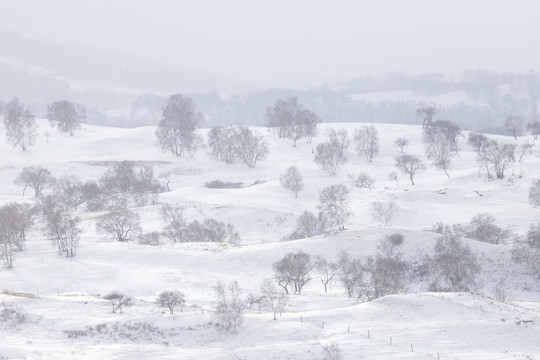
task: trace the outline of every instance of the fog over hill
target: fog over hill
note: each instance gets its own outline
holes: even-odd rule
[[[236,93],[245,90],[246,86],[217,75],[200,71],[185,70],[136,57],[79,45],[26,38],[12,33],[0,31],[0,75],[2,79],[0,86],[0,98],[7,100],[17,96],[23,101],[39,105],[63,98],[106,109],[120,107],[130,103],[135,96],[145,92],[153,92],[159,94],[167,94],[179,92],[203,92],[218,91],[225,94],[232,92]]]

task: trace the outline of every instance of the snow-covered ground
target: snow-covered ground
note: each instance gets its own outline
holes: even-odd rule
[[[27,316],[23,323],[0,322],[0,359],[320,359],[322,346],[336,342],[347,359],[540,359],[540,284],[511,260],[511,244],[494,245],[463,239],[478,254],[483,269],[477,293],[429,293],[425,283],[409,283],[410,293],[390,296],[365,303],[349,298],[337,281],[326,294],[315,275],[301,295],[291,295],[285,312],[275,322],[270,311],[247,311],[244,324],[236,335],[224,334],[216,329],[212,312],[216,301],[213,288],[217,280],[237,280],[245,294],[257,292],[262,281],[272,277],[272,264],[288,252],[300,250],[334,260],[343,249],[362,257],[375,254],[378,241],[386,235],[399,231],[406,235],[401,250],[408,261],[418,260],[423,253],[430,252],[439,235],[425,230],[437,222],[448,224],[467,223],[475,215],[486,212],[494,216],[498,225],[521,235],[540,220],[540,209],[529,206],[528,190],[532,180],[540,177],[540,147],[507,170],[505,180],[488,181],[480,175],[475,154],[462,136],[459,155],[449,169],[450,178],[431,165],[416,176],[414,187],[406,176],[400,173],[399,186],[388,177],[399,149],[392,144],[398,136],[411,140],[404,152],[419,156],[427,165],[419,126],[376,124],[382,149],[371,164],[355,152],[353,143],[349,149],[349,161],[331,177],[313,162],[313,148],[326,139],[325,130],[331,126],[347,128],[350,137],[362,124],[321,124],[319,136],[310,144],[300,140],[297,147],[264,128],[255,129],[268,141],[271,155],[252,170],[241,164],[228,165],[214,161],[201,150],[193,157],[177,158],[158,149],[153,127],[119,129],[85,125],[73,138],[53,130],[45,120],[39,121],[41,135],[47,131],[50,137],[40,136],[36,145],[24,153],[0,140],[0,204],[33,200],[29,189],[23,198],[22,188],[13,182],[24,166],[39,165],[49,169],[54,176],[75,175],[83,179],[98,179],[110,161],[135,160],[153,163],[157,174],[168,170],[174,174],[170,192],[160,194],[158,203],[185,206],[187,220],[211,217],[235,225],[242,239],[239,245],[196,243],[154,246],[108,242],[95,232],[96,214],[80,212],[83,232],[76,258],[61,257],[36,226],[29,235],[25,252],[17,253],[12,270],[0,270],[0,304]],[[294,241],[283,241],[293,230],[297,217],[305,210],[317,212],[319,190],[331,184],[349,184],[352,213],[345,232]],[[186,294],[186,307],[172,316],[152,303],[162,290],[178,290]],[[383,228],[369,213],[373,201],[394,201],[399,207],[391,228]],[[292,165],[298,166],[307,184],[297,197],[280,186],[279,175]],[[112,314],[102,296],[115,289],[134,297],[133,305],[125,308],[123,314]],[[144,231],[161,230],[160,204],[138,209]],[[348,175],[364,172],[376,179],[372,190],[351,187]],[[503,279],[513,300],[503,303],[492,299],[494,285]],[[235,189],[209,189],[203,184],[216,179],[244,183],[246,187]],[[512,143],[511,137],[489,136]],[[518,142],[533,141],[531,137],[521,137]]]

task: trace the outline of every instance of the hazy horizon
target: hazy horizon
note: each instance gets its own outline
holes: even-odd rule
[[[13,32],[27,37],[86,46],[128,54],[180,68],[217,74],[233,80],[264,86],[306,87],[363,76],[402,71],[412,74],[439,72],[446,74],[478,69],[519,72],[539,69],[540,51],[532,45],[531,36],[540,33],[540,23],[536,21],[536,14],[540,13],[540,1],[454,1],[445,3],[422,0],[368,2],[346,1],[329,2],[304,0],[292,2],[280,1],[264,2],[207,0],[198,2],[161,0],[151,2],[118,0],[112,3],[101,0],[90,2],[21,0],[17,2],[4,1],[0,15],[0,30]]]

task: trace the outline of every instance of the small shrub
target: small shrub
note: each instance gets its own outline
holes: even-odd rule
[[[364,172],[356,176],[351,174],[348,176],[354,186],[360,188],[364,188],[371,189],[374,183],[374,179]]]
[[[161,238],[162,236],[160,232],[154,231],[152,232],[141,234],[138,238],[138,243],[142,245],[151,245],[156,246],[161,245]]]
[[[393,246],[397,246],[401,245],[404,241],[405,237],[402,233],[392,233],[394,234],[387,235],[386,238]]]
[[[4,306],[0,312],[0,324],[11,326],[22,324],[26,322],[27,322],[27,316],[22,313],[12,308]]]
[[[204,186],[207,188],[224,189],[231,189],[240,188],[244,187],[242,182],[235,182],[216,180],[212,180],[214,181],[206,182]]]

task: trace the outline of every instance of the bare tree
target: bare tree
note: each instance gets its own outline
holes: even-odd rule
[[[158,246],[162,244],[162,235],[163,234],[158,231],[150,231],[152,232],[143,233],[139,235],[137,240],[139,244],[143,245],[147,245]]]
[[[373,218],[381,223],[383,227],[388,227],[392,225],[393,216],[398,209],[398,206],[393,202],[374,202],[371,207],[371,211]]]
[[[203,116],[196,108],[192,99],[188,97],[184,98],[181,94],[177,94],[170,97],[163,111],[163,114],[156,131],[156,136],[163,152],[169,151],[176,156],[181,156],[183,152],[193,147],[193,144],[197,141],[197,137],[195,131],[203,120]]]
[[[103,215],[99,218],[96,226],[98,233],[105,234],[110,240],[121,242],[126,242],[134,240],[141,234],[140,217],[137,213],[132,212],[129,210],[120,210]]]
[[[390,180],[394,180],[396,183],[396,187],[400,186],[399,185],[398,179],[398,175],[397,172],[393,171],[388,174],[388,179]]]
[[[447,171],[453,156],[457,155],[458,148],[456,139],[461,131],[457,125],[449,121],[437,120],[439,121],[432,122],[431,126],[424,128],[423,137],[425,148],[428,158],[432,160],[434,165],[438,168],[444,171],[447,176],[450,177]]]
[[[373,125],[369,125],[355,131],[354,138],[356,142],[356,148],[360,155],[365,155],[367,162],[372,162],[374,156],[378,155],[379,149],[379,140],[377,131]]]
[[[252,132],[248,127],[238,127],[236,130],[233,140],[235,155],[245,164],[250,168],[255,167],[256,163],[263,160],[268,156],[269,150],[267,145],[262,136],[260,136],[256,133]]]
[[[437,111],[438,110],[430,106],[428,107],[421,108],[416,110],[416,117],[420,119],[422,121],[422,125],[424,129],[430,126],[434,115]]]
[[[243,303],[241,297],[241,290],[237,282],[233,281],[227,286],[219,280],[214,288],[217,298],[217,303],[214,315],[219,320],[221,329],[228,333],[236,333],[243,321]]]
[[[15,252],[24,250],[24,244],[26,240],[26,233],[27,231],[33,223],[33,218],[34,210],[27,204],[10,203],[0,207],[0,257],[3,261],[3,266],[6,268],[13,268],[13,258]]]
[[[426,168],[422,161],[417,157],[413,155],[403,154],[396,157],[396,162],[395,166],[400,170],[408,175],[412,185],[414,185],[414,176]]]
[[[336,227],[340,230],[345,230],[345,224],[352,213],[348,210],[349,200],[349,192],[345,185],[340,184],[338,185],[333,185],[322,189],[319,195],[320,203],[318,207],[321,214],[329,227]]]
[[[476,286],[476,277],[480,272],[481,269],[476,256],[459,238],[451,236],[442,236],[437,241],[434,247],[434,255],[427,258],[431,275],[433,279],[431,285],[431,289],[437,291],[469,291]]]
[[[81,122],[84,122],[86,115],[86,108],[82,105],[76,104],[66,100],[62,100],[54,102],[48,106],[47,118],[52,123],[56,123],[58,130],[62,132],[66,132],[73,136],[75,131],[80,127]]]
[[[15,98],[7,103],[4,110],[4,124],[6,131],[6,136],[9,143],[14,147],[19,146],[22,151],[26,151],[28,147],[33,145],[37,137],[37,125],[34,117],[29,110],[24,108],[17,98]]]
[[[75,210],[83,202],[82,183],[76,176],[65,176],[58,179],[54,182],[55,188],[54,193],[57,199],[63,204],[66,209],[71,210]]]
[[[407,264],[402,258],[402,254],[394,244],[388,239],[384,239],[379,242],[377,252],[375,258],[368,258],[367,265],[367,269],[371,276],[370,281],[372,294],[370,294],[370,298],[377,298],[388,295],[395,294],[404,291],[407,277]]]
[[[283,100],[279,99],[274,106],[267,109],[267,121],[269,126],[277,129],[278,135],[277,136],[292,139],[295,147],[298,140],[305,137],[309,140],[315,136],[317,125],[320,121],[317,115],[313,112],[303,108],[296,97],[290,97]]]
[[[331,287],[331,284],[338,271],[338,266],[336,263],[329,261],[322,257],[318,256],[315,260],[315,267],[319,274],[319,278],[324,287],[325,294],[327,292],[329,287]]]
[[[349,141],[347,131],[343,128],[338,131],[331,129],[328,132],[328,141],[324,143],[318,144],[315,150],[315,154],[314,161],[322,166],[321,167],[331,175],[335,175],[339,166],[345,164],[347,160],[347,152],[349,145]]]
[[[303,286],[311,280],[309,274],[315,265],[312,260],[310,255],[300,250],[295,253],[288,253],[280,260],[273,264],[274,273],[274,277],[280,286],[289,294],[288,286],[292,286],[292,291],[296,294],[300,294]]]
[[[515,146],[511,144],[506,144],[492,140],[485,146],[483,150],[478,153],[478,160],[480,163],[482,169],[486,172],[488,179],[493,179],[493,172],[498,180],[504,178],[504,172],[513,160],[515,151]]]
[[[47,186],[53,184],[55,180],[50,171],[40,166],[28,166],[30,167],[25,167],[17,177],[15,183],[20,185],[24,185],[23,194],[24,195],[26,188],[30,187],[34,189],[35,195],[37,198],[41,197],[43,189]]]
[[[468,142],[473,148],[476,152],[482,152],[489,143],[489,139],[483,134],[479,133],[470,133],[468,137]]]
[[[363,268],[361,260],[357,258],[351,258],[350,254],[346,251],[342,251],[337,262],[338,270],[338,278],[341,283],[346,290],[349,297],[351,297],[355,294],[359,293],[364,284],[363,275]]]
[[[540,179],[535,179],[537,180],[534,180],[529,189],[529,200],[533,207],[537,207],[540,206]]]
[[[183,240],[191,242],[212,242],[236,244],[240,241],[240,237],[233,225],[218,221],[214,219],[205,219],[202,223],[197,220],[195,220],[186,225],[185,229],[183,231]]]
[[[114,210],[118,210],[134,206],[143,206],[154,203],[157,195],[163,188],[154,175],[153,165],[139,165],[131,161],[122,161],[114,164],[100,177],[101,187],[108,197],[108,208]]]
[[[495,219],[492,215],[486,214],[478,214],[472,218],[470,225],[466,228],[465,235],[469,238],[488,243],[495,244],[500,244],[510,237],[510,231],[501,228],[495,224]]]
[[[229,164],[233,163],[236,157],[236,150],[234,145],[236,132],[235,128],[213,127],[208,134],[208,144],[210,148],[210,153],[212,157],[219,160]]]
[[[174,207],[170,205],[164,205],[161,210],[162,219],[165,224],[163,231],[164,236],[168,239],[174,243],[177,243],[186,241],[184,231],[185,233],[186,222],[183,215],[183,208],[178,207]]]
[[[401,153],[403,153],[403,148],[409,144],[409,140],[406,138],[399,137],[394,141],[394,145],[399,148]]]
[[[299,191],[303,189],[304,185],[302,176],[297,166],[290,166],[284,174],[280,175],[280,183],[284,188],[293,192],[296,198]]]
[[[116,291],[112,291],[103,297],[103,299],[108,301],[107,302],[112,306],[112,313],[116,313],[119,309],[121,314],[123,311],[123,306],[128,306],[130,303],[132,299],[128,296],[120,292]]]
[[[337,343],[331,343],[331,344],[323,346],[322,351],[322,360],[343,360],[343,356],[342,352]]]
[[[316,216],[312,212],[304,211],[299,217],[296,222],[296,226],[293,233],[288,237],[292,240],[306,238],[311,237],[322,234],[326,231],[324,222],[321,218]]]
[[[504,125],[507,131],[508,131],[514,136],[515,140],[517,140],[517,136],[521,131],[523,127],[523,120],[521,117],[512,115],[506,118]]]
[[[516,151],[517,159],[519,163],[520,172],[520,176],[522,176],[522,166],[524,157],[533,153],[533,150],[534,144],[531,143],[527,141],[527,142],[523,143],[516,148]]]
[[[274,284],[271,279],[265,279],[261,285],[260,289],[262,296],[261,301],[263,305],[270,309],[273,313],[273,319],[276,320],[276,316],[278,312],[282,312],[287,304],[287,297],[283,293],[279,293],[278,290]]]
[[[539,121],[535,121],[527,124],[527,128],[531,134],[532,135],[533,135],[534,140],[537,140],[540,133],[540,123]]]
[[[360,188],[364,188],[371,189],[374,183],[374,179],[368,174],[364,172],[356,176],[352,174],[348,175],[349,178],[354,186]]]
[[[185,303],[185,295],[178,291],[162,291],[158,296],[156,300],[156,305],[168,308],[170,312],[170,316],[174,314],[174,309],[179,305],[182,313],[182,307]]]

